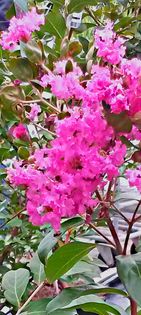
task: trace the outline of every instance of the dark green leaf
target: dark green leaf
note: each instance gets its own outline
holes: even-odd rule
[[[69,13],[76,12],[83,10],[85,6],[92,6],[97,5],[97,0],[78,0],[80,1],[76,0],[71,0],[68,6],[68,9]]]
[[[6,273],[3,278],[2,281],[2,286],[5,292],[4,293],[4,294],[6,298],[11,304],[19,307],[21,299],[26,289],[27,285],[29,281],[29,271],[26,269],[20,268],[20,269],[13,271],[13,270]]]
[[[66,244],[55,251],[47,261],[45,268],[46,275],[49,282],[52,283],[63,275],[75,265],[79,260],[90,252],[95,246],[94,244],[83,243],[79,242],[75,242],[67,244]]]
[[[74,228],[84,223],[84,220],[80,217],[74,217],[76,218],[72,218],[64,221],[61,225],[61,232],[63,233],[69,229],[72,228]]]
[[[33,274],[34,280],[37,284],[40,284],[44,279],[45,281],[46,277],[44,270],[44,266],[39,259],[38,255],[39,254],[35,253],[30,261],[28,265],[30,269]]]
[[[65,21],[63,17],[59,11],[57,12],[54,11],[50,12],[47,16],[47,22],[45,28],[46,28],[46,32],[50,33],[52,35],[56,36],[57,39],[62,40],[63,36],[64,37],[66,29],[66,25]]]
[[[18,154],[20,158],[25,160],[28,159],[28,158],[30,154],[29,155],[29,151],[26,147],[22,147],[22,146],[18,148]]]
[[[97,296],[91,295],[92,294],[88,295],[84,295],[79,297],[74,300],[69,304],[66,306],[62,307],[62,309],[79,308],[80,308],[86,311],[93,312],[94,312],[96,309],[98,313],[101,314],[103,309],[105,309],[103,310],[112,313],[110,314],[120,315],[120,313],[117,308],[110,305],[111,304],[106,303],[100,298]]]
[[[54,237],[54,231],[52,231],[46,235],[43,239],[39,245],[38,250],[38,254],[40,259],[43,264],[45,263],[45,259],[46,260],[49,253],[56,244],[58,240],[56,239],[58,238]]]
[[[34,73],[32,65],[28,59],[26,58],[12,58],[14,59],[10,59],[10,61],[8,65],[8,69],[12,72],[16,79],[18,79],[25,82],[28,81],[32,80],[34,76]]]
[[[46,311],[47,311],[47,315],[50,314],[55,313],[59,309],[61,309],[71,303],[71,301],[78,297],[79,297],[82,292],[82,289],[76,288],[69,288],[65,289],[57,296],[51,301],[49,303],[47,306]]]
[[[80,54],[83,48],[81,42],[76,40],[71,42],[70,42],[69,47],[69,51],[73,57],[74,56],[75,56]]]
[[[118,256],[117,259],[117,269],[120,279],[126,288],[130,296],[136,301],[139,306],[141,306],[141,298],[140,294],[141,288],[141,253],[137,253],[137,254],[125,256]]]
[[[25,98],[25,96],[23,91],[20,86],[16,86],[8,85],[10,86],[6,86],[1,89],[0,94],[0,98],[3,105],[4,105],[3,108],[4,109],[6,105],[10,107],[10,106],[15,104],[19,102],[19,100],[24,100]],[[10,111],[10,108],[9,109]]]
[[[25,308],[21,314],[22,315],[46,315],[46,309],[47,305],[50,301],[50,298],[45,298],[35,301],[30,302],[26,308],[25,306]]]

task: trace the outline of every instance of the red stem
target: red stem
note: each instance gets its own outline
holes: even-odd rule
[[[131,297],[130,299],[130,303],[131,311],[131,315],[137,315],[137,304]]]

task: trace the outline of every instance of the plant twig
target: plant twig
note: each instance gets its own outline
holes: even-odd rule
[[[19,100],[19,103],[26,104],[24,105],[28,104],[37,103],[41,103],[41,99],[35,99],[33,100]]]
[[[137,220],[136,219],[136,215],[139,208],[141,204],[141,199],[138,203],[138,204],[134,212],[128,228],[125,240],[123,252],[123,255],[126,255],[127,248],[130,236],[132,229],[132,228],[134,224]]]
[[[137,304],[130,296],[130,303],[131,311],[131,315],[137,315]]]
[[[19,100],[19,103],[23,104],[38,103],[42,103],[46,105],[54,111],[58,113],[60,113],[60,110],[53,105],[47,101],[40,95],[37,96],[40,96],[40,99],[34,100],[28,101],[30,100],[27,101],[23,100]]]
[[[29,303],[33,298],[41,289],[44,285],[44,282],[42,282],[35,290],[30,296],[28,299],[21,307],[17,312],[16,315],[19,315],[23,310]]]
[[[0,229],[7,225],[9,222],[15,218],[21,213],[25,210],[25,208],[19,211],[15,214],[8,220],[1,225],[0,228]]]
[[[120,241],[114,226],[111,219],[109,215],[109,212],[107,216],[107,218],[106,216],[108,226],[114,241],[117,249],[118,253],[121,254],[122,252],[122,247],[120,243]],[[110,202],[111,194],[110,195],[112,185],[112,181],[111,183],[110,181],[107,193],[105,202]],[[96,195],[99,200],[104,203],[104,202],[99,192],[98,191],[97,189],[96,191]],[[105,206],[105,210],[108,210],[107,206]]]
[[[36,124],[38,123],[33,122],[33,126],[34,124],[37,128],[41,128],[40,129],[49,133],[53,136],[56,136],[56,134],[48,129],[43,127],[43,126]]]
[[[88,7],[85,7],[85,10],[89,15],[95,22],[98,26],[103,25],[103,23],[97,19]]]
[[[112,245],[112,247],[115,247],[115,244],[106,236],[92,223],[89,223],[89,226],[97,232],[97,234],[98,234],[108,242],[106,243],[110,243],[108,244]]]
[[[114,226],[112,221],[110,217],[107,219],[107,223],[112,236],[116,245],[116,248],[119,255],[122,254],[122,247],[117,233]]]
[[[113,204],[112,205],[112,206],[121,217],[129,224],[130,222],[127,217],[125,217],[123,213]]]

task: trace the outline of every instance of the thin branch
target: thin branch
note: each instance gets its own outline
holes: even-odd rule
[[[51,104],[47,101],[41,97],[41,102],[42,102],[54,111],[57,111],[55,112],[60,113],[60,110]]]
[[[106,236],[100,231],[99,230],[93,223],[89,223],[89,226],[97,232],[97,234],[98,234],[108,242],[106,243],[110,243],[108,244],[112,245],[112,247],[115,247],[115,244]]]
[[[49,133],[53,136],[56,136],[56,134],[48,129],[43,127],[44,126],[39,125],[36,123],[32,122],[34,126],[35,125],[37,128],[41,128],[40,129]]]
[[[109,215],[109,212],[107,216],[107,218],[106,216],[108,226],[114,241],[117,249],[118,253],[121,254],[122,252],[122,247],[120,243],[120,241],[114,226],[111,219]],[[110,196],[111,198],[110,191],[111,193],[112,182],[110,182],[109,185],[107,193],[105,202],[110,202]],[[101,201],[100,202],[104,204],[104,202],[98,190],[96,190],[96,194],[97,198]],[[105,210],[107,209],[108,211],[108,208],[105,204]]]
[[[107,203],[111,198],[111,190],[113,185],[113,181],[110,181],[109,184],[107,191],[106,198]]]
[[[91,10],[87,7],[85,7],[85,10],[89,15],[95,22],[98,26],[104,25],[103,26],[105,25],[95,17]]]
[[[15,214],[8,220],[0,226],[0,230],[1,229],[5,226],[11,221],[15,218],[25,210],[25,208],[19,211]]]
[[[44,72],[48,74],[49,73],[51,73],[51,71],[46,65],[42,63],[41,65],[40,63],[41,68],[45,71]]]
[[[125,217],[123,213],[113,204],[112,205],[112,206],[121,217],[129,224],[131,222],[126,218],[128,217]]]
[[[107,223],[112,236],[116,245],[116,248],[118,252],[118,254],[122,254],[122,247],[117,233],[112,221],[110,217],[107,219]]]
[[[130,303],[131,311],[131,315],[136,315],[137,313],[137,304],[130,296]]]
[[[26,105],[27,104],[37,103],[41,103],[41,99],[35,99],[33,100],[25,100],[27,101],[23,100],[19,100],[19,102]]]
[[[125,240],[123,252],[123,255],[126,255],[127,248],[130,236],[132,229],[133,226],[136,221],[137,221],[136,218],[137,211],[138,211],[141,204],[141,199],[138,203],[138,204],[134,212],[128,228]]]
[[[44,282],[42,282],[35,290],[30,296],[28,299],[22,306],[18,311],[16,314],[17,315],[19,315],[23,310],[29,303],[33,298],[41,289],[44,285]]]
[[[28,101],[30,100],[27,101],[23,100],[19,100],[19,103],[23,104],[27,105],[25,104],[36,103],[42,103],[46,105],[54,111],[58,113],[60,113],[60,110],[53,105],[47,101],[40,95],[37,96],[40,96],[40,99],[34,100]]]

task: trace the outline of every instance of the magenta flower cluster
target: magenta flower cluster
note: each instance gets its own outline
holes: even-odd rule
[[[141,111],[141,87],[140,83],[141,77],[141,62],[137,59],[127,60],[125,57],[125,51],[124,40],[115,34],[112,24],[108,22],[107,27],[103,30],[96,30],[95,35],[95,47],[97,50],[97,56],[103,59],[103,67],[97,64],[92,66],[91,77],[87,82],[82,80],[84,75],[78,65],[71,59],[73,70],[67,73],[65,71],[68,60],[61,60],[54,65],[54,70],[43,76],[40,82],[44,88],[50,87],[52,92],[56,97],[64,102],[69,115],[60,121],[57,117],[55,123],[56,138],[50,142],[50,146],[45,148],[36,150],[27,163],[16,162],[13,167],[8,170],[8,177],[12,185],[17,186],[24,186],[26,191],[27,205],[27,209],[31,222],[36,225],[42,225],[49,222],[57,232],[60,228],[60,223],[62,218],[80,215],[85,216],[88,211],[96,206],[97,202],[94,192],[98,189],[103,189],[107,182],[118,176],[120,167],[124,162],[126,154],[126,147],[121,141],[121,135],[125,135],[130,139],[141,139],[141,133],[135,125],[134,125],[130,134],[118,132],[107,123],[105,112],[118,114],[124,111],[131,119]],[[130,170],[127,174],[131,185],[140,186],[140,168],[134,172]],[[41,111],[36,105],[32,110],[31,115],[31,119]]]

